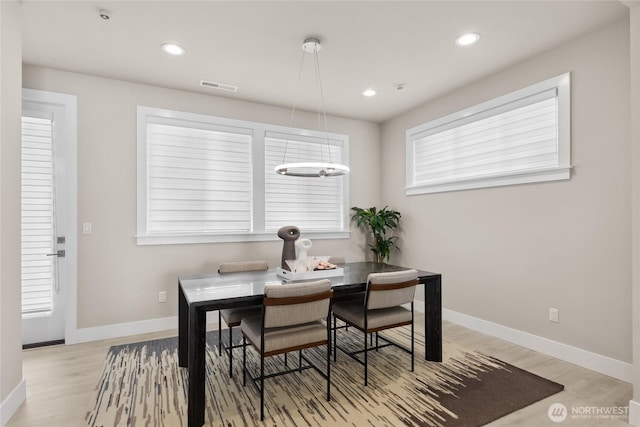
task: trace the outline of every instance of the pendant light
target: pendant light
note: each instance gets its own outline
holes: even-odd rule
[[[315,75],[318,88],[318,92],[317,97],[318,101],[317,112],[319,119],[321,116],[321,111],[324,122],[326,140],[327,156],[328,163],[325,159],[324,151],[321,146],[321,157],[319,161],[311,162],[293,162],[287,163],[286,158],[288,142],[285,146],[282,163],[274,168],[275,172],[282,175],[305,177],[318,177],[323,178],[331,176],[339,176],[349,173],[349,167],[332,161],[331,148],[329,141],[328,127],[321,80],[318,53],[321,49],[320,41],[316,38],[306,38],[302,45],[303,53],[298,80],[299,87],[304,63],[304,59],[307,53],[313,54]],[[293,103],[290,121],[290,127],[292,127],[294,115],[297,103]]]

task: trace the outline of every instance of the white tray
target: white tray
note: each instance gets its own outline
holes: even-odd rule
[[[289,281],[309,280],[326,278],[331,277],[336,277],[344,275],[344,271],[342,268],[338,267],[334,269],[326,270],[318,270],[306,272],[302,272],[296,273],[277,267],[277,275]]]

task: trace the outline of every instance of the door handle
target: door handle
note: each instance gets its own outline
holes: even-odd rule
[[[66,256],[65,251],[66,250],[59,250],[55,253],[46,254],[46,256],[51,256],[64,257]]]

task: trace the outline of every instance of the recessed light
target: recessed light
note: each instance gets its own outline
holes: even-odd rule
[[[166,43],[161,46],[161,47],[163,51],[172,55],[182,55],[185,53],[185,49],[182,47],[178,45],[170,43]]]
[[[458,37],[455,42],[457,46],[466,46],[471,45],[475,43],[480,39],[480,35],[476,33],[465,33]]]
[[[366,89],[362,94],[367,97],[371,97],[376,95],[377,93],[378,92],[373,89]]]

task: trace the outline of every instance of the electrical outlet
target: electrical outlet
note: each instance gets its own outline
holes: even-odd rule
[[[550,321],[555,323],[559,323],[559,310],[556,308],[549,308],[549,319]]]
[[[158,303],[166,303],[166,291],[160,291],[158,294]]]

